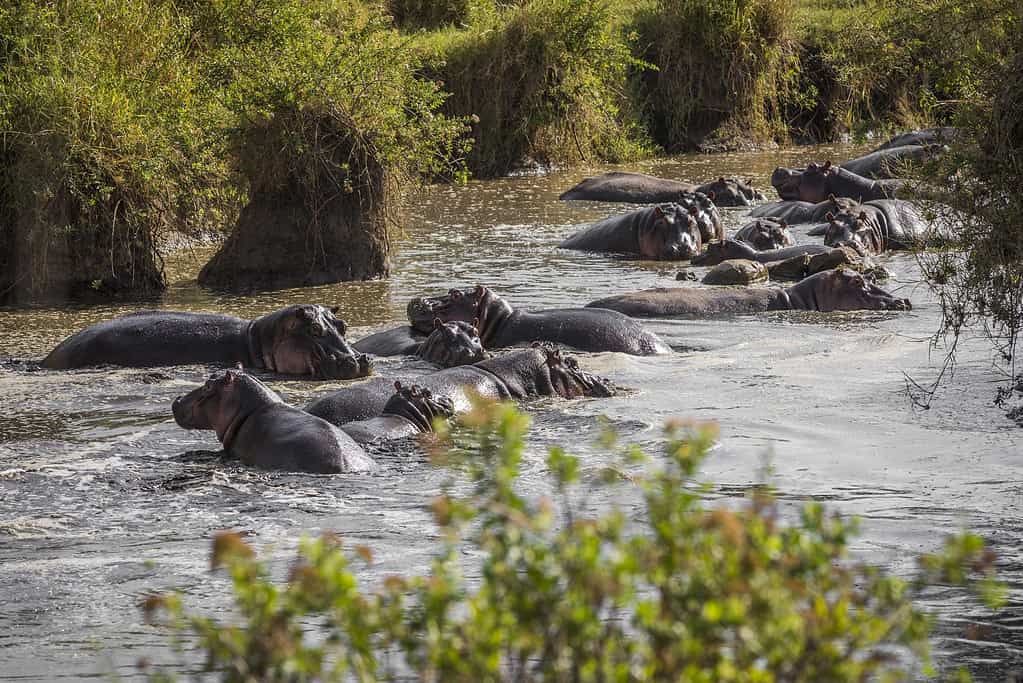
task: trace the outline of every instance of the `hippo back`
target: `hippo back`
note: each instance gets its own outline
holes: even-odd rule
[[[535,312],[515,312],[499,333],[497,346],[509,346],[536,341],[552,342],[584,351],[601,352],[621,352],[637,355],[651,355],[670,352],[669,348],[661,339],[627,316],[613,311],[584,308],[546,310]]]
[[[695,185],[655,177],[643,174],[624,172],[612,172],[585,179],[561,195],[560,200],[583,200],[617,202],[644,204],[677,201],[680,193],[695,190]]]

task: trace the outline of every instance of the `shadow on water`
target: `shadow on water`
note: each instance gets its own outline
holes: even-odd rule
[[[161,307],[254,316],[303,300],[340,306],[354,337],[401,322],[409,297],[482,283],[524,308],[574,307],[609,294],[655,286],[678,286],[676,264],[627,260],[557,249],[559,242],[585,224],[622,210],[624,206],[556,200],[561,191],[604,167],[430,188],[410,207],[389,280],[237,295],[199,289],[194,278],[213,248],[187,249],[168,258],[171,287],[157,302],[0,310],[0,358],[28,359],[0,362],[0,623],[1,679],[45,681],[115,673],[128,680],[140,677],[133,664],[142,653],[157,663],[177,661],[161,631],[143,626],[136,604],[151,589],[177,588],[209,615],[227,610],[227,580],[208,571],[208,538],[222,528],[241,531],[272,553],[281,573],[303,534],[333,529],[352,543],[372,546],[376,562],[362,577],[369,586],[385,574],[425,572],[438,543],[427,505],[448,478],[413,441],[374,450],[382,471],[374,475],[316,476],[252,471],[223,458],[211,433],[180,430],[170,418],[170,401],[204,380],[209,368],[188,366],[148,371],[108,368],[53,373],[32,365],[73,330],[138,308]],[[611,400],[538,401],[529,405],[534,427],[523,471],[523,486],[543,492],[545,449],[563,443],[584,457],[584,478],[618,464],[593,443],[603,415],[627,441],[659,454],[664,421],[673,417],[718,422],[721,438],[704,468],[717,498],[733,499],[760,480],[766,458],[785,507],[816,499],[863,521],[855,554],[904,574],[912,571],[914,555],[936,549],[944,534],[972,528],[989,538],[1000,555],[1013,600],[995,616],[979,611],[960,591],[936,590],[926,605],[939,615],[937,649],[943,663],[967,663],[980,680],[1003,680],[1008,671],[1023,666],[1018,633],[1023,615],[1020,431],[992,402],[994,375],[983,339],[963,339],[957,374],[927,411],[914,408],[903,375],[927,380],[939,369],[943,351],[929,344],[941,314],[910,256],[896,255],[882,259],[895,278],[889,287],[914,300],[909,313],[777,313],[706,320],[651,321],[648,325],[677,351],[669,356],[642,358],[613,354],[578,354],[585,368],[629,389]],[[658,160],[629,169],[696,182],[726,174],[750,177],[762,187],[775,165],[856,155],[858,147],[824,148]],[[298,406],[347,383],[273,379],[272,386]],[[425,372],[423,364],[387,358],[376,365],[380,375]],[[637,511],[641,501],[617,491],[591,501]],[[742,210],[724,210],[724,219],[733,229],[744,220]]]

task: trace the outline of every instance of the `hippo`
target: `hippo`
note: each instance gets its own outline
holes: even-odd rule
[[[888,179],[897,178],[900,167],[908,163],[921,162],[931,156],[931,151],[926,147],[919,145],[906,145],[897,147],[892,147],[876,150],[863,156],[842,163],[840,167],[865,178],[880,179]]]
[[[420,297],[411,300],[408,306],[408,315],[412,327],[422,333],[431,329],[435,317],[445,321],[477,321],[481,340],[485,349],[501,348],[537,341],[558,343],[584,351],[622,352],[634,355],[651,355],[671,352],[666,344],[658,337],[627,317],[611,311],[597,311],[580,308],[527,311],[517,310],[487,287],[479,285],[473,290],[450,289],[447,295],[436,297]]]
[[[352,349],[344,337],[347,328],[345,322],[335,316],[337,310],[318,305],[303,304],[289,306],[251,321],[227,315],[158,310],[142,311],[92,325],[64,340],[42,361],[43,368],[68,369],[105,364],[133,367],[149,367],[196,363],[231,365],[238,363],[255,370],[288,375],[303,375],[323,379],[348,379],[368,376],[373,366],[367,356]]]
[[[364,338],[354,343],[353,347],[358,351],[379,356],[413,355],[444,368],[473,363],[486,358],[486,352],[483,348],[479,333],[474,324],[462,321],[443,322],[434,318],[433,328],[428,335],[420,333],[408,325],[379,332]]]
[[[690,206],[688,210],[678,204],[668,203],[641,209],[602,220],[576,233],[562,242],[558,247],[566,249],[634,254],[651,260],[687,260],[702,250],[703,240],[696,218],[698,211],[697,206]]]
[[[878,147],[873,151],[878,151],[910,145],[917,145],[926,147],[943,145],[955,139],[958,133],[956,127],[946,126],[911,131],[894,137]]]
[[[926,219],[917,204],[898,200],[877,200],[864,203],[850,210],[827,215],[828,223],[824,236],[826,246],[850,246],[862,254],[879,254],[889,250],[907,250],[917,247],[941,245],[952,241],[950,232],[943,221],[937,219],[933,224]]]
[[[759,251],[746,243],[730,239],[709,244],[706,251],[693,259],[691,263],[697,266],[715,266],[727,260],[745,259],[763,263],[782,261],[795,257],[818,254],[830,251],[830,247],[816,244],[801,244],[778,249]]]
[[[819,203],[799,201],[784,201],[767,204],[756,207],[749,214],[751,218],[770,218],[785,222],[789,225],[806,224],[817,224],[826,222],[826,214],[830,212],[835,213],[855,206],[859,203],[857,199],[831,196]]]
[[[749,222],[737,231],[733,236],[733,240],[746,243],[758,251],[771,250],[791,246],[794,242],[786,221],[782,220],[778,221],[770,218],[762,218]]]
[[[172,410],[176,424],[186,429],[214,430],[226,453],[247,465],[267,469],[321,473],[341,473],[373,471],[377,465],[350,436],[327,421],[284,403],[280,397],[257,379],[238,370],[229,370],[213,375],[200,387],[174,400]]]
[[[711,196],[699,192],[681,195],[675,202],[684,208],[694,217],[699,228],[703,243],[724,238],[725,230],[723,221]]]
[[[711,288],[688,287],[659,288],[605,298],[589,303],[587,307],[611,309],[631,316],[645,318],[690,316],[695,317],[722,314],[743,314],[776,310],[808,310],[824,312],[858,310],[911,310],[911,303],[906,299],[899,299],[868,281],[858,272],[845,269],[822,271],[786,288],[719,287]]]
[[[751,182],[721,177],[716,180],[700,185],[659,178],[643,174],[626,172],[610,172],[603,175],[587,178],[562,194],[558,199],[619,202],[639,204],[677,202],[682,194],[698,192],[705,194],[719,206],[749,206],[758,201],[764,201],[766,197],[751,186]]]
[[[520,399],[542,396],[558,396],[565,398],[613,396],[616,390],[609,381],[582,371],[573,357],[564,357],[558,349],[549,345],[536,344],[530,348],[515,351],[471,365],[449,368],[414,378],[421,390],[429,390],[436,401],[443,397],[450,401],[455,414],[471,410],[473,394],[499,400]],[[390,383],[379,378],[331,393],[314,401],[305,408],[308,412],[339,426],[380,414],[392,394]]]
[[[454,406],[452,399],[446,396],[434,396],[430,390],[417,385],[405,386],[398,380],[393,383],[395,392],[384,406],[379,416],[359,421],[348,422],[338,426],[359,444],[385,440],[393,440],[433,431],[435,419],[445,419],[453,416]]]
[[[815,203],[822,202],[830,196],[853,198],[861,201],[890,198],[894,197],[903,184],[901,180],[870,180],[845,169],[833,165],[828,161],[823,164],[811,163],[804,169],[790,169],[778,166],[772,174],[771,181],[782,200],[796,200]]]

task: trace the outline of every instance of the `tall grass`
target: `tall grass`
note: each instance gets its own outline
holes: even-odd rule
[[[588,161],[616,161],[649,154],[650,148],[628,105],[626,71],[638,63],[632,58],[627,38],[617,27],[612,6],[604,0],[533,0],[494,9],[466,31],[448,33],[426,45],[432,54],[430,72],[450,94],[443,108],[451,116],[473,116],[473,148],[468,157],[468,168],[479,177],[503,175],[528,158],[540,164]]]
[[[737,140],[765,141],[785,134],[781,100],[795,75],[792,28],[793,0],[657,0],[650,8],[638,14],[636,24],[644,50],[640,55],[658,68],[644,76],[647,112],[654,138],[669,151],[713,147],[732,147]]]

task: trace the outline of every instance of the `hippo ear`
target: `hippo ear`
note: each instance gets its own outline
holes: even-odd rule
[[[310,321],[314,320],[316,316],[314,310],[306,306],[302,306],[297,309],[296,315],[301,319],[306,321]]]
[[[340,306],[334,306],[329,309],[332,314],[335,315],[340,311]]]
[[[688,206],[688,213],[693,216],[697,215],[699,211],[697,206],[692,204]]]
[[[434,317],[433,322],[434,329],[438,329],[438,328],[442,327],[443,323],[442,322],[438,317]]]
[[[477,298],[481,298],[484,294],[486,290],[483,285],[477,284],[474,289],[474,293]]]
[[[827,221],[831,222],[835,220],[835,216],[832,212],[828,212],[825,217]]]
[[[747,185],[752,186],[754,181],[753,180],[752,178],[748,178],[746,182]]]
[[[716,198],[716,193],[712,190],[705,194],[707,198],[712,201]]]
[[[832,163],[830,159],[826,160],[823,166],[823,168],[825,171],[831,168]]]
[[[726,182],[725,178],[722,176],[721,175],[718,179],[718,182],[722,184],[725,184]]]
[[[861,211],[858,216],[858,219],[862,221],[866,221],[868,217],[865,211]]]
[[[400,393],[402,389],[402,385],[401,382],[396,380],[394,383],[394,386],[396,393]]]
[[[664,211],[661,205],[655,205],[653,208],[653,214],[656,220],[665,216]]]
[[[225,371],[225,384],[230,385],[236,382],[238,378],[238,374],[231,370]]]
[[[828,199],[831,203],[836,204],[837,204],[837,199],[836,197],[833,193],[828,195]]]

